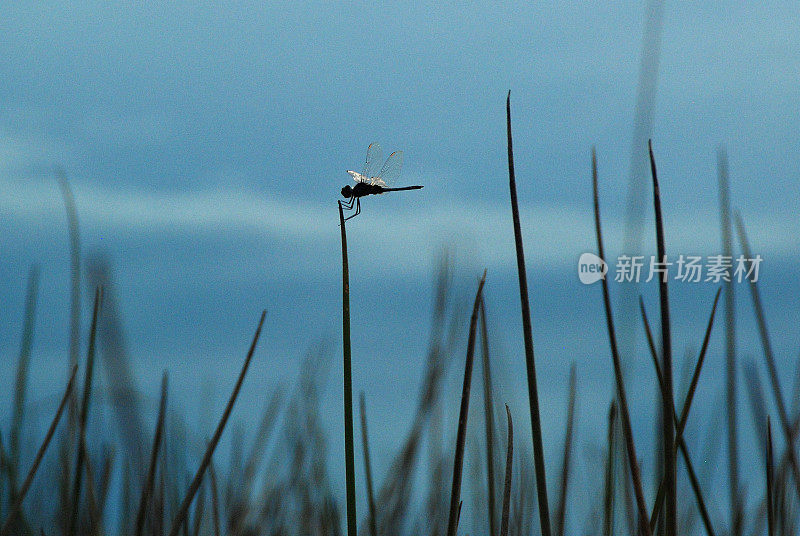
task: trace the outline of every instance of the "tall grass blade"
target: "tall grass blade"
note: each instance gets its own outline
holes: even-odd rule
[[[749,404],[753,427],[757,436],[760,440],[759,446],[762,448],[758,449],[762,456],[766,451],[766,445],[764,442],[767,435],[766,424],[768,417],[767,406],[760,374],[756,363],[750,359],[745,359],[742,364],[747,397]],[[762,462],[767,462],[762,457]]]
[[[665,513],[665,530],[666,536],[677,536],[677,491],[676,478],[674,421],[669,416],[674,414],[672,355],[671,344],[668,288],[666,272],[659,279],[659,290],[661,319],[662,359],[662,371],[664,383],[664,388],[662,392],[662,402],[663,426],[662,437],[664,461]],[[663,223],[659,186],[655,161],[652,148],[652,142],[648,142],[648,147],[652,177],[656,231],[657,253],[658,262],[667,262],[665,246]]]
[[[555,514],[555,532],[557,536],[564,536],[565,530],[566,505],[569,477],[575,414],[576,388],[576,369],[574,361],[570,367],[569,384],[569,397],[566,428],[564,446],[558,503]]]
[[[703,364],[706,356],[717,307],[720,296],[721,289],[718,289],[716,293],[702,343],[696,366],[693,373],[681,412],[678,426],[676,430],[676,438],[681,438],[688,419],[688,414],[695,394]]]
[[[258,341],[265,317],[267,311],[263,311],[250,347],[236,383],[213,436],[208,445],[202,461],[174,518],[172,526],[169,532],[169,536],[177,536],[178,532],[185,521],[192,501],[199,488],[206,470],[209,464],[230,415],[248,369]]]
[[[95,478],[89,454],[85,442],[84,445],[84,463],[86,475],[87,487],[87,508],[89,521],[89,525],[91,529],[91,534],[101,534],[102,513],[99,507],[97,499],[97,493],[95,487]]]
[[[452,488],[447,532],[447,536],[456,536],[461,507],[461,502],[460,498],[463,463],[471,384],[478,316],[480,305],[480,301],[486,277],[485,270],[478,286],[471,317],[461,401],[460,407],[454,460]]]
[[[603,505],[603,536],[613,536],[614,522],[614,500],[615,492],[614,488],[615,480],[615,470],[614,466],[616,447],[615,435],[616,423],[616,405],[613,400],[609,409],[608,419],[607,442],[607,455],[605,471]]]
[[[366,407],[364,393],[360,392],[360,412],[362,436],[362,441],[368,502],[369,514],[369,518],[368,522],[371,536],[377,536],[377,521],[376,507],[373,488],[372,472],[371,467],[369,448],[366,413]]]
[[[550,520],[544,457],[538,395],[530,310],[525,262],[517,197],[514,168],[510,104],[510,90],[507,97],[507,132],[509,183],[519,282],[523,331],[529,399],[535,472],[541,530],[542,536],[551,536]]]
[[[79,417],[78,446],[74,482],[72,489],[72,508],[68,535],[73,536],[77,528],[83,472],[83,466],[86,456],[86,430],[92,387],[96,342],[97,320],[102,301],[102,287],[97,287],[95,293],[86,364],[82,403]]]
[[[442,383],[449,357],[457,339],[461,326],[459,315],[453,315],[443,340],[446,307],[449,290],[447,263],[443,263],[438,277],[430,342],[425,373],[413,421],[402,448],[395,458],[377,496],[377,503],[380,507],[378,524],[378,533],[384,536],[399,536],[404,522],[407,518],[414,480],[412,476],[418,461],[421,441],[426,423],[431,431],[431,443],[436,443],[437,432],[430,421],[441,408],[439,401]],[[441,484],[443,478],[437,478],[432,489],[435,490],[428,503],[434,522],[441,520],[443,526],[446,522],[448,513],[447,495]],[[430,478],[444,473],[444,458],[437,458],[437,465]],[[443,532],[446,526],[435,527]]]
[[[283,391],[280,389],[275,389],[264,412],[262,419],[256,432],[256,436],[253,445],[245,463],[242,480],[246,488],[245,497],[249,496],[249,490],[252,489],[252,484],[255,477],[258,464],[262,461],[269,439],[274,428],[283,398]]]
[[[716,292],[708,322],[705,331],[701,347],[682,408],[680,418],[676,420],[676,431],[675,433],[676,441],[681,437],[687,423],[689,412],[699,380],[700,375],[707,351],[714,322],[717,307],[720,296],[721,288]],[[658,362],[658,355],[656,350],[652,333],[650,328],[646,311],[642,298],[640,296],[640,309],[650,353],[653,360],[657,375],[663,379],[663,372]]]
[[[66,388],[54,417],[42,442],[31,467],[19,491],[15,501],[0,531],[0,536],[7,536],[14,526],[14,521],[20,510],[23,501],[31,484],[54,433],[73,390],[75,377],[77,372],[77,365],[72,368],[72,372]]]
[[[112,475],[114,474],[114,451],[106,449],[103,458],[102,469],[100,475],[98,486],[97,501],[97,508],[101,515],[101,520],[103,518],[109,494]]]
[[[146,427],[142,417],[143,413],[130,358],[127,351],[123,326],[112,279],[112,267],[108,258],[99,255],[90,259],[87,265],[87,277],[91,288],[102,287],[104,296],[101,316],[98,322],[100,328],[97,335],[101,352],[101,358],[112,405],[125,450],[131,463],[130,469],[135,483],[141,482],[144,478],[146,465],[146,446],[149,442],[144,433]]]
[[[738,471],[737,402],[735,316],[735,300],[733,280],[723,283],[724,294],[725,348],[726,408],[728,459],[728,486],[730,506],[730,524],[732,531],[731,536],[740,536],[742,529],[742,507],[739,490]],[[722,255],[733,258],[730,192],[727,153],[721,148],[718,152],[718,177]]]
[[[674,456],[680,450],[685,462],[690,481],[706,531],[709,536],[714,536],[714,531],[701,489],[683,437],[683,432],[688,421],[688,417],[706,354],[721,290],[721,287],[716,293],[700,352],[687,392],[680,418],[676,414],[673,407],[673,422],[675,429],[675,447]],[[640,296],[640,310],[648,344],[658,382],[659,388],[663,393],[664,387],[663,373],[659,363],[658,357],[643,301]],[[654,530],[664,503],[664,497],[666,489],[664,479],[659,482],[655,501],[650,519],[650,528]]]
[[[714,536],[715,534],[695,470],[682,434],[678,433],[676,437],[676,449],[679,449],[684,458],[685,463],[691,486],[697,502],[699,512],[708,536]],[[660,515],[664,501],[665,488],[663,478],[659,483],[656,499],[650,521],[651,530],[654,531]],[[652,337],[648,330],[648,337],[651,343],[651,349],[659,386],[663,390],[663,377],[652,344]],[[673,421],[676,429],[681,429],[680,423],[684,421],[679,422],[676,414],[673,414]]]
[[[344,434],[345,452],[346,492],[347,520],[347,536],[356,536],[357,528],[355,482],[354,441],[352,401],[352,383],[351,360],[349,287],[349,271],[347,253],[346,228],[341,201],[338,202],[339,211],[342,249],[342,289],[343,297],[342,305],[343,323],[342,327],[343,341]]]
[[[30,270],[27,285],[21,346],[17,364],[12,411],[12,418],[9,442],[9,461],[8,470],[10,499],[12,503],[16,494],[17,478],[20,459],[19,452],[19,445],[24,419],[24,411],[30,358],[33,338],[40,271],[38,265],[33,265]]]
[[[55,174],[60,187],[68,221],[70,252],[70,326],[69,349],[69,362],[70,368],[78,363],[80,343],[80,311],[81,307],[80,290],[81,277],[80,272],[80,240],[78,216],[73,194],[67,178],[66,171],[59,166],[55,168]],[[74,434],[77,417],[77,407],[70,402],[69,425],[70,434]]]
[[[214,532],[214,536],[220,536],[220,528],[219,497],[217,479],[213,461],[209,463],[209,471],[212,501],[212,517]]]
[[[141,536],[144,527],[145,515],[152,496],[155,479],[156,470],[159,457],[159,451],[163,442],[164,427],[166,414],[166,410],[168,386],[168,377],[166,371],[162,374],[161,391],[157,421],[151,452],[148,470],[145,482],[141,492],[135,525],[134,536]]]
[[[770,382],[778,411],[781,426],[786,444],[786,450],[798,498],[800,498],[800,469],[795,452],[794,441],[794,436],[784,400],[768,330],[766,322],[757,281],[748,278],[752,301]],[[741,216],[738,212],[734,214],[738,236],[746,260],[753,259],[745,229]]]
[[[70,263],[70,320],[68,362],[69,369],[77,364],[80,350],[81,274],[80,259],[81,255],[79,225],[78,215],[73,194],[67,178],[66,171],[58,165],[54,170],[61,192],[67,217],[69,241]],[[72,455],[75,445],[77,430],[78,411],[76,398],[72,396],[68,402],[67,430],[60,443],[61,476],[59,484],[60,516],[59,522],[64,533],[69,529],[70,495],[70,473],[69,469],[72,465]]]
[[[205,486],[201,486],[198,492],[198,499],[194,509],[194,517],[191,530],[191,536],[199,536],[201,526],[205,507],[205,492],[206,488]],[[188,522],[184,526],[186,527],[185,531],[188,531]]]
[[[774,492],[773,485],[773,454],[772,441],[771,424],[768,418],[767,423],[766,461],[766,482],[768,533],[769,536],[775,536]]]
[[[496,515],[494,473],[494,416],[493,393],[489,352],[487,323],[486,321],[485,302],[482,296],[480,309],[481,346],[484,404],[484,418],[486,442],[487,488],[487,501],[489,528],[489,534],[496,535]]]
[[[643,28],[633,120],[633,134],[630,147],[630,162],[628,182],[625,201],[623,251],[632,256],[641,255],[644,230],[644,212],[646,205],[648,161],[642,149],[652,134],[654,123],[659,66],[660,62],[665,0],[647,0],[645,11],[645,23]],[[639,285],[632,282],[620,287],[618,301],[619,322],[617,336],[620,356],[624,361],[636,352],[636,324],[631,313],[634,309]],[[628,493],[629,488],[627,482],[623,487],[624,492]]]
[[[616,337],[607,281],[605,277],[601,279],[606,319],[612,356],[618,398],[628,462],[635,496],[639,530],[642,535],[651,536],[648,511],[644,496],[638,459],[636,453],[620,359],[618,352]],[[594,215],[599,258],[604,258],[604,251],[599,209],[597,168],[596,151],[592,149],[592,176]]]
[[[508,425],[507,452],[506,459],[506,467],[504,483],[500,536],[507,536],[509,527],[510,499],[512,478],[513,444],[513,423],[508,405],[505,405],[506,410]]]

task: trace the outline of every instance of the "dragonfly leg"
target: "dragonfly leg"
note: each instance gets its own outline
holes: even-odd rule
[[[345,220],[346,221],[357,216],[360,212],[360,198],[356,199],[356,208],[355,213],[347,217]]]
[[[343,207],[347,210],[352,210],[354,207],[355,202],[356,204],[357,199],[356,197],[351,197],[347,200],[342,202]]]

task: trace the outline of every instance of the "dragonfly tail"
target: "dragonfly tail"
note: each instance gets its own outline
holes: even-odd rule
[[[383,188],[383,191],[397,191],[412,190],[419,189],[423,188],[423,186],[417,185],[415,186],[398,187],[394,188]]]

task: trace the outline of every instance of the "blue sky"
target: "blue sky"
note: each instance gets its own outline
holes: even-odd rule
[[[533,293],[552,312],[535,319],[544,379],[557,402],[545,417],[557,423],[563,408],[569,357],[577,355],[587,368],[587,393],[610,393],[609,367],[593,372],[594,343],[604,344],[603,333],[587,335],[580,321],[599,311],[599,294],[578,285],[573,273],[579,253],[593,249],[590,206],[589,149],[598,147],[606,241],[612,252],[621,245],[645,7],[642,2],[477,5],[453,2],[401,4],[220,2],[213,6],[187,2],[125,6],[100,2],[17,2],[0,7],[0,230],[4,239],[0,265],[8,319],[0,328],[0,348],[10,364],[17,350],[25,276],[31,262],[42,265],[42,298],[33,363],[62,364],[67,331],[68,269],[65,216],[51,167],[64,166],[75,192],[85,253],[111,255],[131,351],[140,361],[142,388],[156,393],[161,365],[176,371],[175,389],[190,391],[192,379],[206,374],[221,386],[229,383],[260,310],[267,307],[275,330],[266,338],[254,382],[291,381],[305,347],[327,337],[337,351],[339,253],[335,198],[349,179],[344,170],[360,168],[369,142],[405,151],[402,184],[425,184],[425,190],[364,200],[362,215],[349,226],[354,297],[364,304],[363,326],[380,326],[380,334],[358,346],[364,354],[381,350],[378,370],[391,377],[396,359],[411,359],[407,381],[418,378],[437,254],[447,245],[456,260],[458,286],[466,296],[479,272],[487,266],[500,347],[513,364],[519,355],[512,230],[507,205],[504,103],[511,88],[519,197]],[[730,159],[732,201],[744,214],[754,247],[764,258],[765,292],[779,303],[799,288],[788,274],[798,274],[798,176],[797,137],[800,61],[800,11],[794,3],[773,1],[750,5],[730,1],[666,3],[653,135],[660,174],[669,249],[678,253],[719,252],[715,150],[724,144]],[[775,324],[786,327],[783,358],[793,360],[798,311],[775,304]],[[703,318],[714,290],[681,293],[674,306]],[[390,415],[400,394],[376,402],[376,419]],[[58,384],[50,370],[38,374],[43,391]],[[378,429],[379,444],[392,449],[393,436]],[[585,423],[605,410],[583,407]],[[14,367],[0,369],[0,380],[10,383]],[[364,382],[361,387],[378,397],[382,388]],[[652,247],[652,228],[647,224],[645,247]],[[694,319],[683,333],[697,333]],[[584,442],[594,442],[591,423]],[[575,317],[574,308],[595,311]],[[555,452],[561,431],[549,443]],[[338,389],[329,395],[335,409]]]

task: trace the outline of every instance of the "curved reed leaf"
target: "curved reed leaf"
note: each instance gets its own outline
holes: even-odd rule
[[[500,536],[507,536],[509,523],[510,511],[510,499],[512,475],[513,447],[513,423],[507,403],[505,406],[508,424],[507,452],[506,459],[506,469],[504,483]]]
[[[601,280],[605,313],[613,364],[624,437],[627,452],[627,456],[636,502],[639,530],[645,536],[651,536],[648,511],[643,492],[640,470],[636,453],[620,359],[618,352],[616,337],[607,281],[604,276]],[[597,167],[596,153],[593,147],[592,152],[592,176],[594,215],[599,258],[604,258],[604,251],[599,209]]]
[[[461,506],[460,496],[462,475],[463,461],[468,415],[472,373],[474,358],[474,351],[479,307],[482,291],[485,283],[486,273],[485,270],[478,287],[471,316],[465,368],[457,433],[456,446],[454,458],[453,477],[449,515],[448,521],[447,536],[456,536]]]
[[[372,474],[370,458],[366,416],[365,397],[363,391],[360,394],[360,412],[362,435],[362,443],[364,460],[369,512],[369,518],[368,522],[371,536],[377,536],[377,521],[376,506],[374,496]]]
[[[169,536],[176,536],[187,517],[190,505],[201,484],[205,471],[210,463],[214,452],[230,415],[253,356],[267,311],[263,311],[250,347],[236,383],[225,408],[222,416],[209,444],[199,467],[179,508],[169,532]]]
[[[525,262],[517,197],[514,166],[510,106],[510,90],[509,90],[506,104],[509,183],[517,262],[525,354],[529,396],[529,401],[536,482],[541,531],[543,536],[551,536],[550,520],[542,437],[532,331]]]
[[[6,536],[14,526],[13,522],[20,510],[22,504],[49,444],[73,390],[77,369],[77,364],[73,368],[66,388],[59,405],[56,413],[53,419],[31,467],[18,493],[16,500],[9,513],[0,531],[0,536]]]

